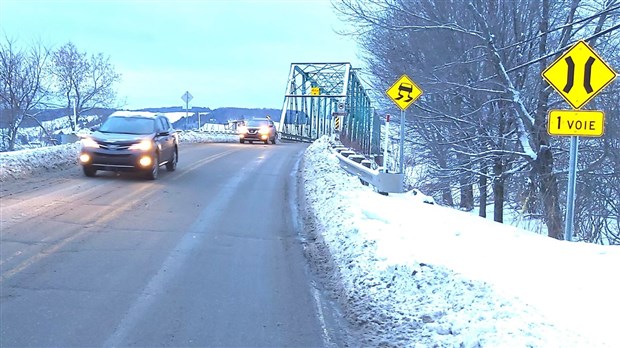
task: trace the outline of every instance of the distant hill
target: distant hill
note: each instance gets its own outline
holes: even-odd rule
[[[193,108],[189,110],[189,116],[187,120],[183,118],[173,123],[174,128],[179,129],[190,129],[197,128],[198,124],[198,113],[200,113],[200,121],[201,125],[208,123],[227,124],[229,121],[245,119],[250,119],[255,117],[262,118],[269,116],[275,121],[279,121],[281,110],[277,109],[261,108],[245,108],[225,107],[207,111],[198,111]],[[166,112],[173,112],[186,111],[182,109],[178,110],[165,111]],[[160,110],[157,110],[153,112],[165,112]]]
[[[197,114],[201,112],[201,123],[226,123],[230,120],[236,120],[246,118],[270,116],[275,121],[279,121],[281,110],[277,109],[261,108],[244,108],[228,107],[213,109],[206,107],[193,107],[188,110],[190,115],[188,122],[195,122],[197,125]],[[65,108],[56,108],[58,109],[36,110],[31,113],[37,113],[37,119],[42,122],[55,120],[55,119],[66,116],[70,112]],[[179,112],[186,112],[182,106],[172,106],[170,107],[144,108],[143,109],[127,110],[128,111],[139,111],[168,113]],[[112,113],[122,109],[104,108],[97,108],[83,113],[83,116],[95,115],[102,116],[104,119]],[[27,117],[21,127],[36,127],[39,123]],[[0,117],[0,128],[6,128],[8,117]]]
[[[164,113],[177,112],[185,112],[185,108],[182,106],[172,106],[168,107],[147,108],[132,110],[128,110],[130,111],[137,111],[158,112]],[[189,109],[189,113],[202,112],[209,112],[213,111],[210,108],[206,107],[192,107]]]
[[[57,108],[59,109],[36,110],[31,111],[31,114],[36,114],[36,118],[41,122],[52,121],[58,118],[66,116],[70,111],[65,108]],[[117,109],[103,108],[97,108],[84,113],[83,114],[84,116],[95,115],[106,117],[115,111]],[[30,118],[25,118],[21,126],[23,128],[34,127],[38,127],[38,122]],[[7,128],[8,117],[3,115],[0,118],[0,128]],[[4,111],[7,112],[8,116],[8,111]]]
[[[209,121],[213,123],[225,123],[231,120],[236,120],[245,118],[260,117],[265,117],[268,115],[276,121],[279,121],[281,109],[259,108],[248,108],[226,107],[214,109],[206,107],[191,107],[188,111],[191,119],[196,118],[197,123],[197,113],[201,113],[201,122],[205,122]],[[185,108],[182,106],[172,106],[170,107],[147,108],[129,111],[141,111],[167,113],[186,112]],[[207,119],[203,118],[207,115]]]

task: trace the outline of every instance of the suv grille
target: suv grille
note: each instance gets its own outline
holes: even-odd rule
[[[109,150],[125,150],[129,149],[130,145],[131,144],[125,144],[105,143],[99,143],[100,148],[106,149]]]

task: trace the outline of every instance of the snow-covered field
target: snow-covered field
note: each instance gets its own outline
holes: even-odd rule
[[[328,257],[334,294],[345,310],[345,314],[364,335],[363,346],[428,347],[620,347],[617,329],[620,310],[620,279],[616,276],[620,262],[620,247],[558,241],[476,217],[472,214],[421,202],[420,198],[409,193],[380,196],[341,169],[326,139],[320,139],[306,150],[301,178],[314,237],[308,240],[309,246],[323,254],[310,257]],[[76,165],[77,143],[59,146],[0,154],[0,182],[59,167]],[[236,137],[185,131],[181,142],[236,141]]]

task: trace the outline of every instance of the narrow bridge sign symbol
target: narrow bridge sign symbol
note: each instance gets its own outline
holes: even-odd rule
[[[386,92],[386,93],[398,107],[404,110],[410,106],[422,93],[422,90],[406,75],[402,75]]]
[[[574,109],[579,109],[592,99],[604,88],[615,79],[616,74],[598,55],[585,41],[579,41],[546,69],[543,71],[542,76]]]

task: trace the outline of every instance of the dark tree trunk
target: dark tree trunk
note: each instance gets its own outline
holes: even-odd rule
[[[460,192],[460,208],[464,210],[469,211],[473,210],[474,206],[473,198],[473,185],[468,182],[467,178],[462,178],[460,183],[461,187]]]
[[[442,188],[441,186],[442,198],[442,203],[447,206],[454,207],[454,201],[452,196],[451,185],[450,179],[446,179],[441,182]],[[441,156],[440,155],[437,159],[439,167],[442,168],[447,168],[446,159],[445,157]]]
[[[503,216],[504,194],[505,187],[504,186],[504,180],[502,176],[503,170],[503,166],[502,159],[498,157],[494,159],[494,164],[493,168],[494,174],[493,186],[494,204],[494,221],[501,223],[503,223]]]
[[[474,209],[474,205],[473,184],[471,183],[469,171],[465,171],[460,174],[459,182],[460,186],[460,208],[466,211],[470,211]],[[469,164],[462,165],[469,168]]]
[[[453,207],[454,206],[454,202],[453,200],[451,191],[449,187],[444,187],[442,190],[442,196],[443,204],[447,206]]]
[[[541,200],[544,209],[545,221],[548,231],[548,236],[557,239],[563,239],[563,219],[559,202],[559,195],[557,179],[553,171],[553,156],[551,150],[547,147],[543,146],[540,152],[534,167],[537,173],[539,192],[541,196]]]
[[[487,183],[486,168],[482,169],[482,174],[479,179],[480,202],[479,212],[479,216],[485,218],[486,218],[487,214]]]
[[[536,178],[536,182],[539,188],[540,202],[542,203],[545,220],[548,230],[548,236],[557,239],[563,239],[561,210],[559,204],[559,194],[556,176],[553,174],[554,160],[549,144],[550,140],[546,130],[547,113],[549,96],[551,92],[551,88],[544,88],[544,85],[540,90],[539,94],[534,127],[534,145],[538,152],[537,157],[532,166],[532,178]],[[546,47],[547,33],[549,25],[549,16],[550,4],[549,0],[543,0],[541,10],[540,32],[544,34],[541,39],[539,45],[539,54],[544,55],[547,51]],[[540,63],[542,70],[548,64],[545,58]]]
[[[535,214],[540,213],[538,198],[536,192],[536,179],[530,174],[527,184],[527,190],[522,202],[523,207],[522,208],[523,211],[530,215],[534,215]]]

